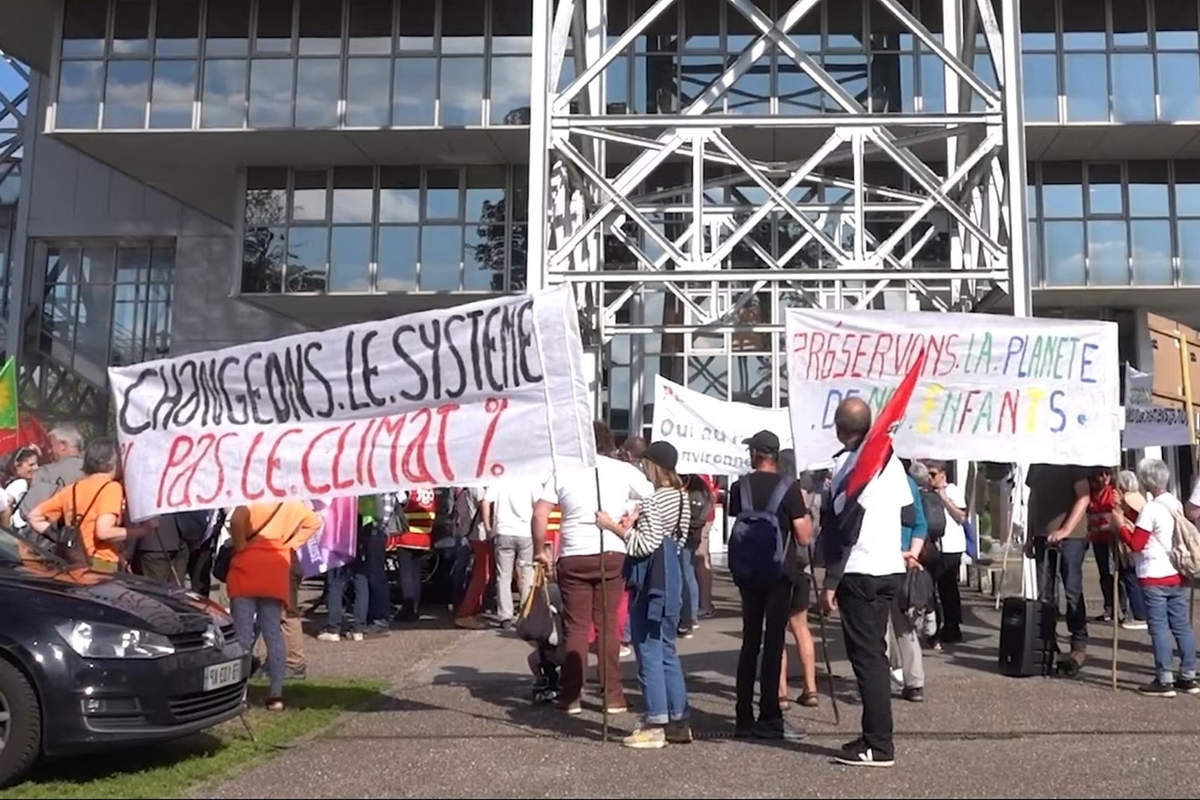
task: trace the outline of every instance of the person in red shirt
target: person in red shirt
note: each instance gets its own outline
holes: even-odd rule
[[[1149,500],[1138,516],[1136,524],[1129,521],[1122,510],[1114,508],[1113,517],[1121,538],[1133,552],[1138,578],[1144,593],[1155,664],[1155,680],[1139,689],[1145,696],[1174,697],[1177,691],[1200,695],[1200,685],[1196,681],[1196,642],[1189,618],[1189,594],[1183,577],[1174,567],[1170,555],[1177,517],[1184,513],[1182,503],[1168,491],[1171,475],[1169,467],[1159,459],[1146,458],[1139,463],[1137,475]],[[1172,668],[1172,643],[1178,648],[1180,661],[1178,679]]]

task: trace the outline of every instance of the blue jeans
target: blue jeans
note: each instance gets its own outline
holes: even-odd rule
[[[425,552],[406,548],[398,550],[399,567],[399,582],[402,599],[409,607],[413,613],[419,612],[422,586],[421,581],[421,560]]]
[[[353,625],[358,628],[366,627],[369,607],[370,593],[367,571],[354,569],[350,564],[330,570],[327,575],[327,627],[337,630],[342,628],[344,596],[346,585],[353,580],[354,590]],[[346,629],[354,629],[348,625]]]
[[[631,601],[629,616],[633,647],[637,660],[637,675],[645,707],[644,722],[649,725],[660,725],[686,719],[689,713],[683,670],[676,648],[676,640],[679,616],[664,614],[660,621],[648,620],[649,599],[647,593],[635,593]]]
[[[1085,647],[1087,640],[1087,615],[1083,592],[1083,562],[1089,546],[1086,539],[1072,538],[1061,541],[1058,546],[1057,562],[1066,596],[1067,610],[1067,624],[1073,649]],[[1038,567],[1040,598],[1057,606],[1057,597],[1049,595],[1049,588],[1054,579],[1045,570],[1046,561],[1047,539],[1039,536],[1035,541],[1035,556]]]
[[[1142,588],[1136,577],[1136,570],[1131,564],[1120,568],[1121,596],[1121,617],[1131,617],[1136,620],[1146,621],[1146,610]],[[1114,604],[1112,580],[1112,552],[1110,543],[1093,542],[1093,551],[1100,577],[1106,612],[1112,614]]]
[[[387,621],[391,619],[392,612],[389,585],[386,570],[386,551],[387,535],[385,530],[378,526],[373,526],[366,539],[366,557],[355,562],[352,566],[355,576],[356,593],[360,584],[360,573],[364,576],[367,583],[363,593],[369,598],[369,607],[360,615],[357,610],[357,601],[355,616],[360,619],[367,619],[368,615],[371,621]]]
[[[233,617],[237,639],[247,652],[253,652],[257,638],[260,632],[266,643],[267,656],[265,666],[269,682],[269,698],[282,697],[287,658],[287,649],[282,632],[283,605],[277,598],[243,597],[230,597],[230,606]]]
[[[1175,680],[1172,668],[1172,643],[1177,646],[1180,656],[1180,680],[1193,679],[1196,674],[1196,641],[1188,617],[1189,589],[1184,586],[1143,586],[1148,615],[1147,620],[1153,648],[1156,674],[1159,681],[1169,684]]]
[[[694,566],[695,548],[684,546],[679,549],[679,559],[683,589],[680,619],[682,627],[689,628],[695,625],[698,619],[699,609],[699,584]]]

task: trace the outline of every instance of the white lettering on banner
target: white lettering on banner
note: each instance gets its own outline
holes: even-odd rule
[[[1109,322],[1016,318],[996,315],[930,312],[832,311],[788,309],[786,323],[790,412],[799,465],[826,460],[839,449],[832,420],[838,403],[850,396],[860,396],[878,413],[922,350],[928,352],[924,370],[895,441],[898,454],[914,458],[950,458],[1056,464],[1109,465],[1119,462],[1120,428],[1117,325]]]
[[[681,474],[694,473],[737,475],[750,471],[747,448],[743,442],[759,430],[770,430],[778,435],[784,448],[791,447],[787,409],[773,409],[722,400],[705,395],[658,376],[655,380],[655,395],[653,440],[666,440],[677,449],[679,456],[677,469]]]
[[[595,453],[576,310],[567,286],[536,294],[492,300],[109,370],[131,514],[136,520],[164,512],[284,499],[371,493],[409,487],[492,483],[502,477],[544,477],[556,467],[592,466]]]
[[[1152,397],[1152,376],[1126,364],[1125,380],[1126,385],[1125,427],[1123,435],[1123,445],[1125,449],[1138,449],[1154,446],[1181,446],[1191,444],[1191,435],[1184,409],[1154,405]]]

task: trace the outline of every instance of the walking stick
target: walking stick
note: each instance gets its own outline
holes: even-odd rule
[[[600,551],[599,556],[601,600],[602,604],[601,615],[601,629],[598,633],[599,655],[598,659],[601,684],[602,710],[602,742],[607,744],[608,738],[609,715],[607,689],[607,641],[608,637],[607,632],[609,626],[607,600],[607,584],[604,533],[603,527],[598,527],[600,538]],[[599,470],[597,466],[595,473],[598,511],[602,509]]]
[[[818,616],[823,655],[826,668],[829,690],[835,725],[840,725],[840,714],[836,696],[834,681],[828,647],[827,635],[824,614],[819,612]],[[811,544],[808,548],[810,575],[814,592],[818,591],[813,562],[813,554]]]
[[[1113,690],[1117,691],[1117,670],[1119,635],[1119,627],[1118,623],[1120,607],[1119,578],[1121,568],[1119,548],[1115,540],[1112,542],[1113,566],[1112,580],[1113,584],[1113,607],[1112,612],[1113,622],[1112,645],[1111,686]]]

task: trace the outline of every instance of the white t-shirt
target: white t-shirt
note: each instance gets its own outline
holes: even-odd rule
[[[906,474],[898,459],[893,455],[880,474],[865,487],[858,498],[864,512],[858,539],[852,548],[843,573],[880,576],[904,573],[905,567],[902,552],[901,509],[913,503],[913,498]],[[852,454],[848,453],[839,457],[835,466],[835,485],[839,484],[840,472],[846,468]]]
[[[944,533],[939,547],[943,553],[965,553],[967,545],[966,534],[963,525],[955,520],[948,509],[945,511]],[[951,483],[946,486],[946,496],[956,507],[962,509],[966,509],[966,501],[964,492],[955,484]]]
[[[1145,548],[1141,551],[1135,553],[1135,565],[1138,578],[1168,578],[1178,574],[1169,557],[1175,526],[1172,510],[1178,511],[1182,509],[1179,500],[1169,493],[1164,493],[1150,500],[1139,514],[1136,523],[1136,528],[1149,533],[1149,539]]]
[[[539,499],[560,505],[562,512],[559,557],[598,555],[601,551],[601,533],[595,522],[596,512],[602,508],[615,520],[636,507],[637,502],[654,494],[653,486],[641,471],[630,464],[600,455],[595,469],[580,469],[552,477],[543,488]],[[603,534],[603,550],[610,552],[626,553],[624,540],[606,530]]]
[[[496,536],[508,536],[524,538],[532,538],[533,505],[540,499],[544,481],[514,480],[490,487],[487,492],[486,500],[492,503],[493,530]]]
[[[16,478],[8,486],[1,490],[5,496],[5,502],[12,511],[12,527],[17,528],[24,528],[27,524],[17,506],[22,500],[28,491],[29,483],[26,479]]]

